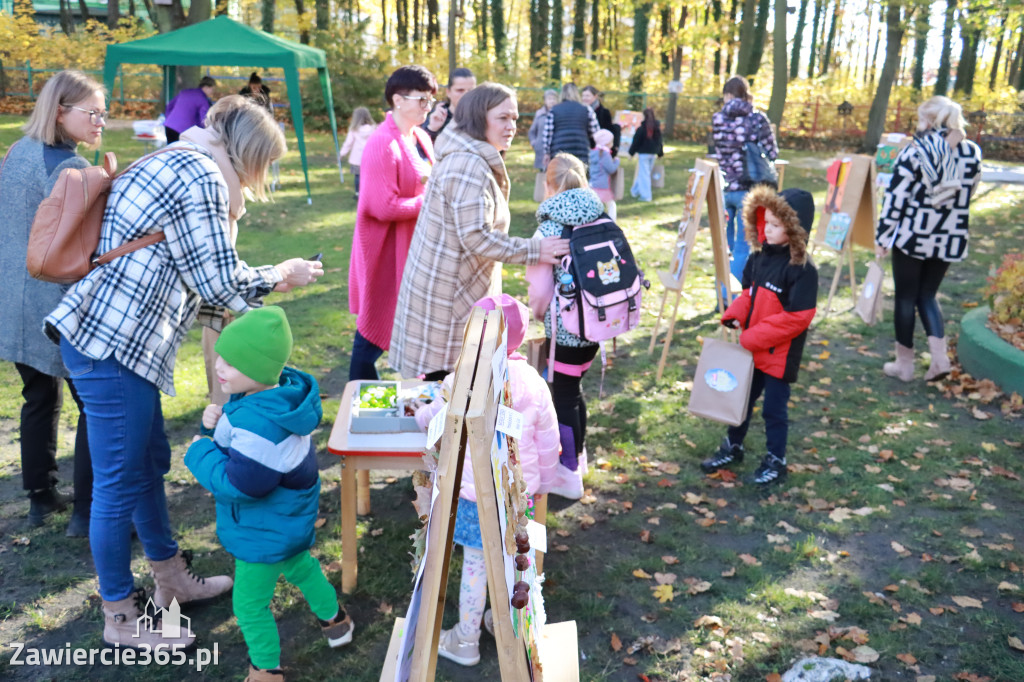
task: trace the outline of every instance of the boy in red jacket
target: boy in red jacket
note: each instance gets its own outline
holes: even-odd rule
[[[754,370],[746,420],[738,426],[730,427],[717,453],[700,463],[702,470],[709,473],[744,460],[743,442],[749,426],[754,403],[764,392],[763,413],[765,424],[767,452],[751,480],[763,487],[782,482],[787,477],[786,456],[790,386],[796,379],[809,325],[815,315],[818,279],[817,270],[806,254],[807,237],[815,215],[813,198],[808,191],[793,188],[777,193],[770,187],[760,186],[750,191],[743,203],[743,223],[753,252],[744,269],[742,281],[743,293],[728,307],[721,320],[722,325],[742,330],[739,343],[753,354]]]

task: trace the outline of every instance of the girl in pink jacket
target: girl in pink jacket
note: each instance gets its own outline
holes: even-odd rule
[[[368,140],[377,127],[368,109],[364,107],[358,107],[353,112],[347,134],[339,153],[339,162],[347,155],[351,172],[354,178],[354,190],[355,198],[358,199],[360,179],[360,167],[362,154]]]
[[[475,304],[487,310],[501,309],[506,321],[508,336],[508,375],[511,386],[512,408],[523,416],[523,430],[517,447],[528,491],[534,495],[548,493],[559,462],[560,440],[556,414],[546,382],[517,350],[525,338],[530,313],[524,304],[506,294],[483,298]],[[479,640],[486,601],[486,572],[471,461],[467,457],[464,466],[453,541],[463,546],[464,556],[459,599],[460,622],[452,629],[442,631],[439,642],[439,655],[462,665],[471,666],[479,663]],[[442,401],[438,400],[419,409],[416,414],[417,424],[425,430],[430,420],[442,408]],[[453,374],[444,379],[450,390]]]

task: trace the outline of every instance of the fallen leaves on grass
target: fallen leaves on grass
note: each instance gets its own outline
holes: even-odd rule
[[[619,652],[623,647],[621,640],[617,634],[613,632],[610,638],[610,646],[614,652]]]
[[[690,577],[683,580],[683,582],[687,585],[687,594],[693,596],[708,591],[713,586],[710,582],[691,577]]]
[[[751,566],[758,566],[762,563],[755,557],[749,554],[740,554],[738,558],[745,564]]]
[[[902,653],[895,655],[897,659],[909,666],[914,666],[917,662],[916,657],[909,653]]]
[[[910,556],[911,553],[901,544],[893,540],[890,544],[892,549],[898,554],[902,557]]]
[[[659,585],[651,588],[654,596],[657,598],[660,603],[665,603],[674,600],[674,590],[672,586],[673,585],[665,584],[663,585]]]
[[[879,657],[879,653],[871,647],[865,645],[861,645],[852,650],[848,650],[840,646],[836,648],[836,653],[847,661],[861,663],[871,663],[877,661]]]
[[[661,558],[663,562],[667,565],[674,565],[679,563],[679,559],[677,557],[670,555],[663,555]]]
[[[633,570],[632,575],[639,579],[651,579],[653,576],[642,569],[638,568],[638,569]]]
[[[963,608],[983,608],[983,605],[981,601],[975,598],[967,596],[952,596],[951,598],[954,603]]]
[[[705,615],[701,615],[694,623],[695,628],[719,629],[724,627],[723,622],[720,617]]]
[[[660,585],[667,584],[673,584],[677,579],[677,575],[673,573],[667,573],[655,572],[654,577],[655,581]]]

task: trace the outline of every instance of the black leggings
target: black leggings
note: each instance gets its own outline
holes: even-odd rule
[[[915,323],[915,309],[920,315],[923,326],[928,336],[944,337],[944,324],[941,309],[936,299],[938,289],[949,266],[948,262],[934,258],[921,260],[909,256],[898,249],[892,249],[892,264],[895,289],[894,314],[894,322],[896,341],[901,345],[912,349]]]
[[[583,452],[587,417],[586,404],[581,391],[582,376],[575,376],[555,371],[551,385],[552,400],[560,427],[560,437],[562,448],[561,463],[571,470],[576,471],[578,455]],[[556,345],[554,358],[559,362],[574,365],[582,365],[595,359],[599,346],[575,347]]]

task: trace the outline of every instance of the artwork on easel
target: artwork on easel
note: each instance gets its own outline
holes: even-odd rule
[[[854,244],[873,250],[878,207],[875,197],[876,176],[875,157],[866,155],[852,155],[833,160],[829,166],[826,175],[829,186],[824,207],[813,239],[808,246],[811,251],[817,245],[824,245],[837,252],[839,256],[825,309],[819,319],[825,319],[829,313],[846,260],[848,265],[851,294],[854,304],[857,299],[857,286],[853,250]]]
[[[703,208],[707,206],[715,274],[715,288],[720,310],[724,309],[731,297],[732,284],[730,279],[728,247],[725,234],[725,214],[722,175],[716,162],[698,159],[690,173],[685,194],[684,209],[669,269],[658,271],[659,279],[665,289],[649,347],[649,354],[654,352],[669,293],[674,291],[675,299],[657,372],[657,380],[661,379],[665,366],[688,268],[693,254]]]
[[[830,215],[824,239],[825,245],[840,253],[844,248],[851,225],[851,217],[847,213],[838,212]]]
[[[522,434],[522,416],[512,409],[504,324],[500,311],[486,311],[475,309],[469,321],[456,371],[441,441],[427,536],[429,548],[420,565],[407,619],[396,619],[380,682],[426,682],[435,678],[439,637],[462,471],[468,459],[472,462],[496,644],[501,680],[508,682],[579,682],[579,661],[575,621],[546,624],[541,587],[542,578],[537,575],[536,554],[546,550],[545,528],[531,519],[531,499],[519,465],[517,439]]]

